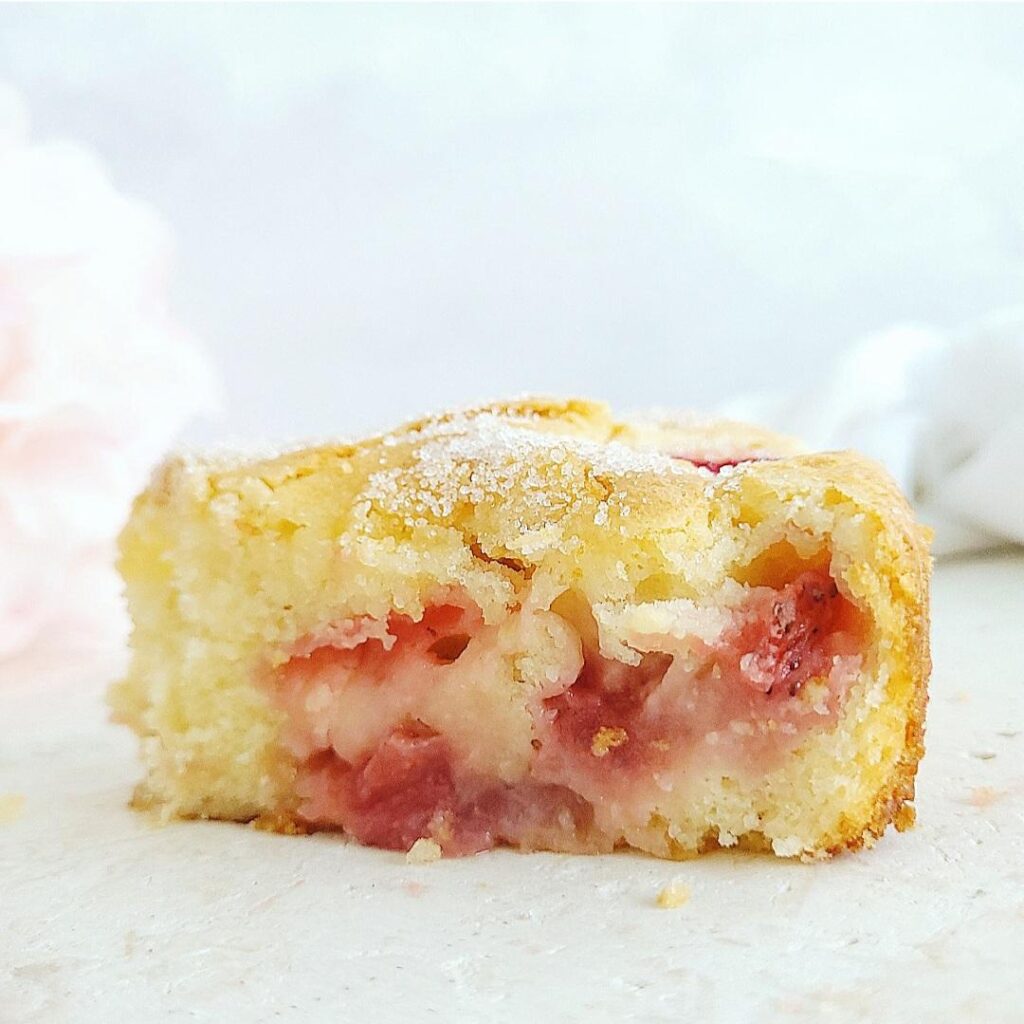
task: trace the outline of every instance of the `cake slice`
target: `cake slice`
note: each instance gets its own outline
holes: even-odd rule
[[[718,846],[769,849],[782,856],[824,856],[910,824],[929,674],[926,538],[893,483],[879,466],[853,453],[802,454],[790,440],[742,425],[682,419],[619,423],[598,403],[524,400],[425,419],[361,443],[322,445],[251,460],[171,458],[159,469],[123,532],[121,566],[134,625],[131,671],[111,692],[115,714],[141,736],[147,774],[135,801],[174,816],[244,820],[284,831],[339,830],[370,846],[458,856],[501,845],[585,853],[628,847],[676,858]]]

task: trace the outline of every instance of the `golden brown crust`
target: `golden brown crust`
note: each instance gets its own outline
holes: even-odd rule
[[[916,811],[912,803],[915,798],[915,781],[919,763],[924,754],[924,728],[928,697],[928,684],[932,668],[929,632],[929,588],[931,559],[927,552],[926,532],[911,522],[905,538],[906,556],[896,563],[903,574],[899,581],[906,607],[904,620],[907,670],[913,690],[907,705],[904,748],[888,782],[879,792],[869,819],[862,831],[855,825],[841,843],[828,849],[833,854],[843,847],[854,850],[879,838],[891,822],[899,832],[909,831],[916,824]]]
[[[906,717],[903,749],[886,783],[880,788],[866,823],[848,822],[830,844],[823,846],[823,852],[833,854],[845,849],[856,850],[877,840],[891,822],[901,832],[912,828],[917,818],[913,806],[917,768],[924,753],[924,728],[931,664],[929,633],[929,594],[931,559],[927,549],[931,533],[917,523],[906,500],[883,468],[854,452],[820,454],[795,460],[797,464],[823,471],[833,480],[835,488],[856,501],[859,508],[873,512],[879,523],[879,536],[871,556],[877,576],[876,586],[890,589],[884,608],[894,619],[888,632],[893,636],[896,660],[901,661],[909,693],[905,700]]]

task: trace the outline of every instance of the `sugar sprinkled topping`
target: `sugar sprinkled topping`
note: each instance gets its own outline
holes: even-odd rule
[[[480,504],[514,494],[518,509],[555,515],[596,501],[594,525],[608,527],[612,509],[623,519],[633,511],[625,501],[626,491],[616,490],[618,478],[642,476],[683,477],[703,482],[708,493],[735,483],[747,466],[724,466],[717,475],[659,448],[668,441],[643,420],[616,425],[599,405],[523,399],[521,403],[492,405],[431,417],[359,443],[337,440],[291,444],[264,450],[222,448],[207,452],[184,451],[171,461],[185,478],[204,478],[207,474],[254,468],[262,462],[316,448],[348,447],[367,469],[375,460],[379,468],[369,476],[356,508],[366,514],[373,504],[404,517],[410,527],[426,525],[427,517],[447,519],[458,506]],[[689,429],[713,434],[716,459],[737,447],[750,448],[749,436],[736,437],[735,424],[679,415],[657,426],[667,430]],[[352,464],[342,459],[342,472],[352,472]],[[701,437],[686,442],[703,445]]]
[[[659,451],[637,449],[618,441],[604,441],[543,431],[543,420],[498,415],[487,412],[470,417],[457,416],[396,436],[397,443],[417,442],[411,454],[413,463],[384,468],[371,476],[364,497],[390,508],[417,506],[439,518],[448,517],[459,504],[476,504],[517,491],[527,506],[550,511],[566,507],[570,482],[581,474],[595,480],[642,474],[696,476],[697,470]],[[594,523],[600,526],[608,523],[608,502],[600,501]],[[552,486],[561,477],[562,487]]]

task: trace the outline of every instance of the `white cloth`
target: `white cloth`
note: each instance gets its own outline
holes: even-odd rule
[[[1002,312],[952,336],[919,327],[899,327],[868,336],[853,346],[815,386],[781,398],[752,396],[733,401],[723,410],[728,416],[756,421],[801,438],[817,449],[855,448],[885,464],[936,534],[933,550],[940,555],[1024,542],[1024,310]]]

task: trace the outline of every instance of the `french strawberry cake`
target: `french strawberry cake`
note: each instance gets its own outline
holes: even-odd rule
[[[670,417],[620,423],[602,405],[581,401],[523,400],[428,418],[360,443],[313,446],[265,457],[172,457],[158,470],[123,532],[120,564],[134,625],[131,670],[110,692],[115,715],[140,734],[147,773],[135,801],[171,816],[228,819],[286,831],[337,830],[371,846],[407,851],[417,843],[454,857],[499,846],[591,853],[628,847],[671,858],[731,845],[808,858],[869,844],[890,825],[910,825],[929,674],[927,543],[895,485],[879,466],[852,452],[805,454],[789,439],[735,423]]]

